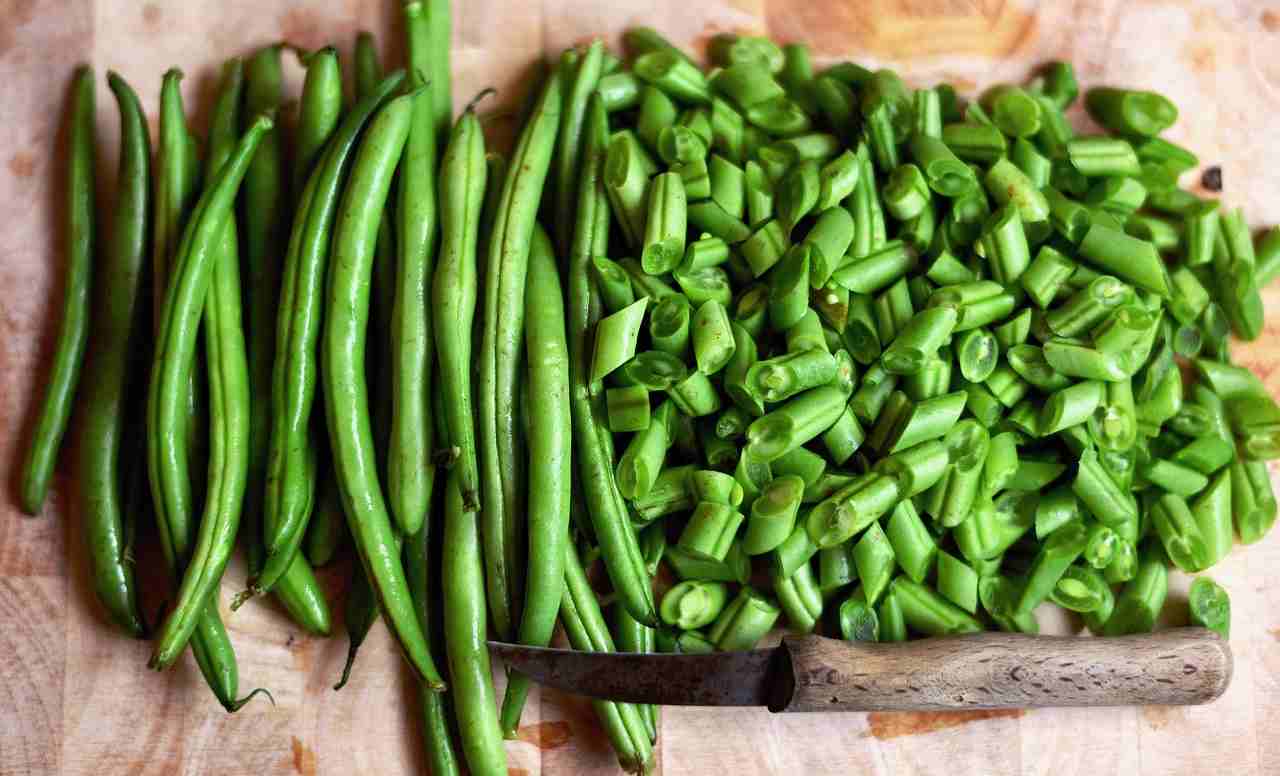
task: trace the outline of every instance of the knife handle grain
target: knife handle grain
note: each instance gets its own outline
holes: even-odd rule
[[[1202,704],[1214,700],[1226,690],[1232,674],[1231,647],[1214,632],[1201,628],[1181,628],[1154,633],[1110,638],[1057,637],[1002,633],[987,633],[887,644],[840,641],[816,636],[785,638],[783,644],[791,664],[780,669],[770,707],[774,711],[943,710],[1044,707]]]

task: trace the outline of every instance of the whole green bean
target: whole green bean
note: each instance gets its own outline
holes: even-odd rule
[[[477,293],[477,240],[486,186],[496,187],[497,180],[487,181],[482,130],[473,110],[467,110],[457,122],[441,163],[439,186],[440,197],[441,245],[431,289],[436,348],[440,364],[440,391],[445,409],[445,444],[457,454],[453,465],[457,470],[465,510],[471,512],[479,510],[477,462],[471,385],[472,335]]]
[[[124,486],[140,463],[131,457],[127,425],[132,418],[138,380],[131,378],[139,365],[137,354],[150,323],[141,319],[148,305],[139,295],[148,274],[146,264],[151,212],[150,141],[146,120],[136,94],[118,73],[108,72],[108,80],[119,109],[121,137],[115,209],[98,284],[94,294],[93,329],[85,367],[80,405],[77,470],[79,505],[95,594],[113,622],[135,637],[144,636],[144,624],[139,608],[133,567],[128,546],[138,516],[127,511]]]
[[[249,380],[241,317],[239,263],[233,202],[260,143],[273,126],[270,118],[258,117],[236,144],[239,104],[242,88],[242,64],[234,59],[227,67],[211,133],[209,185],[200,197],[174,261],[170,293],[166,297],[156,349],[157,369],[153,372],[148,414],[153,423],[149,448],[157,504],[161,503],[166,481],[185,480],[189,475],[180,461],[177,467],[164,458],[183,446],[164,448],[172,438],[174,412],[185,396],[186,380],[182,380],[195,356],[195,336],[202,307],[209,369],[210,443],[209,479],[199,532],[173,606],[160,627],[148,666],[158,670],[169,667],[183,651],[229,560],[238,529],[248,470]]]
[[[67,254],[66,278],[62,314],[53,362],[48,375],[44,397],[27,449],[22,470],[21,505],[28,514],[38,514],[43,506],[58,454],[72,412],[89,334],[92,277],[96,246],[95,171],[95,71],[83,64],[74,75],[69,123],[65,223]]]
[[[530,479],[539,485],[528,493],[529,574],[521,623],[517,635],[520,643],[545,647],[550,641],[564,586],[564,543],[567,539],[570,502],[571,439],[568,364],[562,295],[550,241],[540,227],[535,230],[526,295],[526,358],[529,370],[529,391],[539,399],[538,411],[531,413],[528,434]],[[503,704],[504,729],[512,733],[530,683],[528,677],[511,675]]]
[[[398,553],[392,552],[393,530],[378,480],[372,430],[368,409],[368,388],[363,369],[369,314],[369,281],[379,222],[390,187],[392,173],[402,151],[412,118],[413,94],[395,98],[377,113],[362,141],[343,195],[340,218],[333,240],[334,257],[327,282],[330,315],[326,318],[322,343],[322,372],[326,413],[337,473],[352,535],[382,611],[418,677],[431,686],[443,685],[415,616]]]
[[[407,47],[407,85],[418,92],[413,104],[411,126],[400,161],[398,202],[393,221],[397,253],[390,314],[390,341],[383,344],[388,350],[391,405],[388,443],[385,453],[386,491],[389,510],[398,529],[407,536],[419,532],[430,504],[436,469],[433,457],[435,443],[432,411],[434,335],[432,317],[427,310],[428,289],[432,280],[439,227],[437,204],[437,138],[446,136],[449,122],[441,128],[434,98],[439,84],[427,81],[435,57],[432,13],[415,2],[403,6]]]
[[[310,438],[319,369],[317,353],[330,251],[330,234],[335,221],[345,175],[362,129],[377,109],[400,86],[404,75],[397,73],[387,77],[348,111],[311,176],[301,196],[284,261],[272,388],[273,424],[268,453],[265,507],[263,513],[264,541],[268,555],[262,569],[250,582],[251,592],[269,590],[290,565],[310,514],[309,504],[315,485],[312,472],[318,453]]]
[[[478,361],[477,412],[480,447],[482,521],[489,606],[498,636],[509,639],[516,621],[515,611],[522,587],[520,554],[522,526],[515,516],[522,489],[522,469],[517,452],[517,381],[524,316],[524,289],[537,209],[550,164],[561,113],[561,78],[554,72],[547,82],[513,152],[489,246],[486,265],[481,346]]]

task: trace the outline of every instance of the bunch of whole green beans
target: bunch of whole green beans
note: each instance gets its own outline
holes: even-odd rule
[[[815,73],[805,46],[729,34],[711,40],[709,72],[647,27],[626,33],[626,64],[597,43],[563,53],[539,88],[508,158],[487,149],[474,101],[453,121],[447,0],[405,2],[406,68],[383,76],[371,36],[356,41],[357,100],[345,107],[336,50],[299,52],[307,73],[291,134],[271,118],[285,103],[279,45],[227,63],[203,153],[185,118],[176,69],[164,77],[155,161],[141,103],[121,77],[108,77],[122,116],[120,175],[109,240],[95,266],[93,71],[77,70],[71,108],[67,301],[54,367],[23,475],[23,508],[39,511],[68,420],[90,331],[93,339],[78,407],[80,504],[96,591],[111,619],[134,636],[156,636],[152,667],[169,667],[188,646],[222,704],[240,708],[235,655],[220,618],[218,588],[238,536],[246,543],[251,581],[231,607],[270,591],[308,632],[329,634],[330,609],[314,573],[349,537],[358,561],[345,609],[351,648],[342,686],[367,630],[384,617],[421,686],[422,717],[432,773],[505,774],[504,736],[516,735],[530,680],[511,674],[501,705],[494,696],[486,637],[547,646],[559,620],[573,649],[694,652],[750,649],[783,618],[793,630],[883,642],[988,629],[1037,632],[1036,609],[1046,601],[1080,615],[1091,632],[1112,635],[1152,630],[1166,600],[1169,567],[1196,574],[1269,531],[1278,511],[1264,461],[1280,457],[1280,409],[1254,374],[1230,361],[1229,338],[1256,339],[1263,326],[1259,289],[1280,274],[1280,229],[1254,239],[1243,216],[1177,186],[1199,159],[1164,137],[1178,110],[1155,92],[1095,87],[1084,95],[1085,109],[1109,134],[1078,136],[1063,116],[1080,91],[1069,63],[1052,62],[1025,85],[999,85],[966,102],[948,85],[913,90],[895,73],[842,62]],[[151,513],[177,590],[154,634],[142,614],[133,567],[133,525]],[[602,700],[594,706],[624,768],[641,773],[651,766],[658,710]],[[1227,592],[1203,575],[1190,588],[1191,621],[1229,634]],[[611,620],[587,577],[597,558],[611,587]],[[130,377],[149,356],[149,387]],[[654,594],[660,565],[675,579]]]

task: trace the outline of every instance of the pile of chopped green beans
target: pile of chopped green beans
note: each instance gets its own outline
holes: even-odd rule
[[[1170,568],[1197,574],[1269,531],[1278,513],[1265,461],[1280,457],[1280,409],[1255,374],[1230,362],[1230,338],[1257,339],[1264,320],[1259,290],[1280,275],[1280,228],[1254,239],[1242,214],[1178,186],[1200,159],[1164,137],[1178,110],[1155,92],[1099,87],[1084,93],[1084,109],[1108,133],[1078,136],[1063,114],[1080,95],[1071,64],[1054,61],[1023,86],[999,85],[968,101],[947,85],[912,90],[896,73],[842,62],[815,73],[806,46],[727,34],[711,40],[708,71],[648,27],[625,33],[626,62],[596,43],[564,52],[539,88],[509,155],[487,149],[474,102],[453,120],[447,0],[410,0],[403,5],[407,66],[384,76],[371,36],[356,40],[356,102],[345,106],[337,51],[299,52],[307,71],[294,126],[266,117],[285,104],[279,45],[227,63],[203,155],[184,114],[177,70],[165,75],[154,166],[144,111],[126,82],[110,75],[124,127],[117,202],[102,262],[94,260],[94,74],[79,68],[72,93],[67,224],[71,256],[63,330],[21,484],[24,508],[39,511],[77,392],[81,502],[96,592],[111,619],[132,636],[157,636],[151,666],[168,667],[190,646],[217,699],[231,712],[244,705],[233,650],[217,606],[219,583],[238,537],[247,547],[251,580],[232,608],[269,591],[309,633],[329,635],[329,605],[312,569],[330,563],[348,538],[357,560],[345,604],[350,653],[340,688],[370,627],[384,618],[419,682],[426,753],[432,773],[506,774],[503,738],[516,736],[530,680],[512,674],[500,703],[492,685],[486,637],[547,646],[559,621],[572,649],[683,652],[750,649],[778,625],[860,642],[996,630],[1036,633],[1042,603],[1075,613],[1095,635],[1152,631],[1166,602]],[[131,540],[137,517],[153,515],[176,601],[153,632],[143,618]],[[649,770],[659,724],[657,708],[597,700],[600,722],[626,770]],[[1190,622],[1229,635],[1228,591],[1202,575],[1189,588]],[[86,386],[76,387],[89,333],[94,339]],[[148,354],[150,385],[130,376]]]

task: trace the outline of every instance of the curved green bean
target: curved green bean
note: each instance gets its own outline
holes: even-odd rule
[[[211,132],[209,185],[202,194],[176,255],[156,346],[156,362],[149,399],[149,416],[153,421],[149,442],[155,487],[163,493],[164,483],[187,478],[187,467],[164,460],[166,443],[171,453],[182,448],[173,435],[176,411],[186,394],[186,376],[195,357],[196,335],[203,307],[209,376],[210,442],[209,479],[199,533],[174,604],[159,630],[148,667],[160,670],[172,665],[188,642],[206,603],[216,588],[232,552],[239,523],[248,470],[249,400],[248,370],[240,308],[240,285],[236,227],[232,209],[235,197],[264,138],[273,126],[272,120],[264,115],[254,121],[239,142],[235,142],[241,85],[241,64],[234,60],[227,69]]]
[[[101,280],[95,292],[93,317],[95,324],[85,366],[79,419],[77,490],[94,591],[113,622],[135,637],[143,637],[145,626],[139,610],[133,565],[128,548],[136,515],[129,513],[124,495],[125,482],[139,463],[129,458],[127,425],[133,416],[131,397],[139,386],[130,374],[136,374],[139,360],[135,355],[149,327],[140,317],[148,305],[138,296],[148,274],[146,265],[151,205],[150,142],[146,119],[134,90],[117,74],[110,71],[107,79],[117,101],[121,126],[121,145],[113,222],[102,265]]]
[[[443,686],[416,618],[378,479],[364,367],[369,311],[369,282],[379,223],[395,169],[411,123],[414,94],[394,99],[375,116],[361,144],[345,189],[333,242],[334,259],[328,271],[328,315],[322,342],[322,373],[326,411],[337,474],[352,535],[384,616],[419,678],[433,688]]]
[[[528,573],[522,617],[517,635],[519,643],[546,647],[550,642],[564,588],[564,545],[568,540],[568,522],[571,498],[571,451],[572,447],[568,363],[563,302],[556,261],[549,238],[539,226],[534,233],[525,303],[528,311],[525,332],[530,395],[538,397],[538,411],[530,413],[528,437],[529,477],[538,487],[529,489],[528,513]],[[530,681],[528,677],[511,674],[503,704],[504,731],[513,735]]]
[[[83,64],[75,73],[72,94],[68,152],[66,218],[67,267],[63,307],[56,348],[45,388],[45,394],[23,462],[21,496],[23,510],[29,514],[38,514],[44,503],[62,439],[69,423],[89,335],[90,293],[96,244],[95,171],[95,78],[93,69]]]
[[[517,382],[524,314],[524,293],[530,248],[540,198],[550,164],[561,113],[561,77],[552,72],[513,152],[492,232],[486,266],[481,346],[478,360],[477,411],[480,448],[482,521],[489,606],[497,634],[509,639],[516,620],[514,611],[521,587],[519,549],[522,545],[519,521],[514,518],[520,501],[522,473],[517,448]]]

